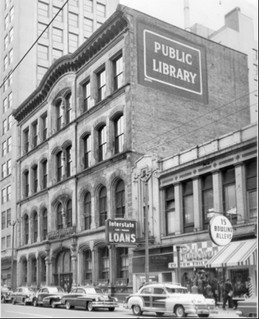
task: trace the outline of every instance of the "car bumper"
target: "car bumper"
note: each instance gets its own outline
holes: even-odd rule
[[[120,306],[117,304],[119,303],[113,302],[108,302],[98,301],[94,301],[93,303],[93,307],[106,308],[112,308]]]
[[[25,303],[32,303],[33,301],[33,297],[28,297],[25,299]]]

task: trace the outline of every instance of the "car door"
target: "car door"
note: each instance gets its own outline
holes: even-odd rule
[[[74,305],[78,307],[85,307],[85,305],[86,303],[84,298],[81,298],[79,297],[86,296],[85,291],[83,288],[77,288],[77,295],[74,299]]]
[[[75,306],[75,299],[78,295],[77,290],[79,289],[77,288],[73,288],[69,294],[65,295],[63,299],[66,301],[64,302],[68,301],[69,301],[69,302],[71,306]]]
[[[140,296],[142,297],[144,303],[144,307],[149,309],[148,310],[150,311],[151,305],[151,296],[153,292],[153,288],[151,287],[145,287],[141,292]]]
[[[42,288],[39,293],[38,296],[38,302],[42,304],[43,300],[43,298],[47,297],[49,295],[49,291],[48,288]]]
[[[153,292],[151,296],[151,307],[154,312],[162,312],[166,311],[166,299],[167,295],[165,289],[161,287],[154,287],[153,290]]]

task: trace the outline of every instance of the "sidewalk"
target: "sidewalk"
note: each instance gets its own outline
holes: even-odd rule
[[[226,310],[222,310],[224,309],[221,307],[220,307],[217,309],[218,313],[213,314],[209,317],[218,318],[240,318],[236,313],[237,310],[235,310],[231,308],[226,308]]]

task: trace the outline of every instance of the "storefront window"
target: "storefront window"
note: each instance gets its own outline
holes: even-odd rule
[[[257,217],[257,163],[256,159],[253,159],[245,164],[246,172],[246,182],[247,200],[249,216],[249,218],[252,218]]]
[[[232,208],[236,208],[236,194],[235,175],[235,170],[234,166],[229,168],[222,172],[223,182],[223,208],[225,213]],[[235,215],[231,215],[230,218],[232,224],[236,224],[237,220],[237,216]]]
[[[175,201],[174,186],[169,186],[169,187],[165,189],[165,204],[166,224],[166,233],[167,235],[171,234],[174,234],[176,230],[175,215]]]
[[[212,180],[212,176],[211,174],[209,175],[202,176],[201,182],[202,184],[202,204],[203,224],[203,230],[208,229],[208,224],[209,224],[207,216],[208,209],[213,208],[213,191]]]
[[[194,223],[193,196],[193,188],[192,181],[188,181],[183,184],[183,225],[184,233],[186,233],[193,232],[194,228]]]

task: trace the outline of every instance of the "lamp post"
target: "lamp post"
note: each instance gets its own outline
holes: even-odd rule
[[[11,250],[12,248],[11,259],[11,288],[13,292],[14,288],[14,228],[16,224],[18,221],[19,220],[15,220],[11,222],[10,221],[9,226],[13,227],[12,228],[12,245]]]

